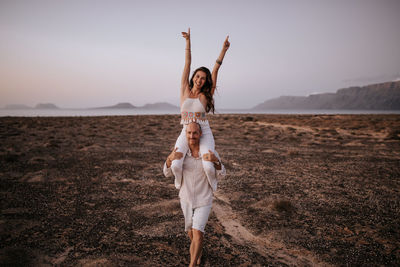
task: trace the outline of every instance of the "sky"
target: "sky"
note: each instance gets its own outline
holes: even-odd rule
[[[185,41],[180,33],[191,27],[192,55],[191,71],[202,65],[212,69],[227,35],[231,44],[219,72],[215,103],[217,108],[250,108],[266,100],[284,95],[304,95],[335,91],[342,88],[396,80],[400,78],[400,1],[396,0],[291,0],[270,1],[266,0],[192,1],[145,0],[141,1],[103,0],[46,0],[0,0],[0,107],[10,104],[22,104],[33,106],[39,103],[53,103],[62,108],[81,108],[113,105],[120,102],[129,102],[137,107],[147,103],[164,102],[179,105],[180,81],[184,63]]]

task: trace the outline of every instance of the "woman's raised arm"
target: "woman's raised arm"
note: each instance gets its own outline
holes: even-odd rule
[[[213,82],[211,94],[213,95],[215,91],[217,82],[218,71],[223,61],[225,54],[228,49],[230,45],[230,43],[228,40],[229,36],[227,36],[223,44],[223,46],[219,56],[218,59],[217,59],[212,72],[212,80]]]
[[[182,36],[186,39],[185,58],[185,63],[182,76],[181,83],[181,90],[180,97],[182,103],[185,93],[186,90],[189,90],[189,79],[191,60],[191,52],[190,33],[190,29],[189,27],[188,32],[182,32]]]

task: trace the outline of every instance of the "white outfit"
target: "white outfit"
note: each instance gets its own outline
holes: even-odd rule
[[[215,180],[210,180],[204,170],[200,154],[198,158],[192,156],[189,149],[184,158],[183,167],[183,178],[179,193],[182,211],[183,211],[185,219],[185,232],[193,228],[204,232],[204,228],[208,220],[211,209],[213,197],[213,191],[215,191],[217,186],[217,178],[223,178],[226,174],[225,168],[221,163],[221,170],[214,170],[214,174]],[[173,177],[172,168],[167,168],[165,163],[163,171],[166,177]],[[218,153],[214,153],[220,161]]]
[[[185,230],[186,232],[192,229],[195,229],[200,231],[204,233],[206,224],[207,223],[210,212],[211,212],[212,204],[211,204],[204,206],[199,207],[194,209],[191,205],[181,200],[181,208],[183,212],[185,220]]]
[[[200,154],[205,155],[203,154],[209,153],[210,149],[215,154],[215,144],[213,135],[206,116],[206,112],[203,105],[198,98],[186,98],[181,106],[181,124],[183,124],[183,128],[176,142],[175,147],[178,152],[182,152],[184,156],[189,149],[186,136],[186,125],[192,122],[197,122],[201,126],[202,134],[200,141]],[[182,176],[182,168],[184,157],[179,160],[174,160],[171,167],[173,173],[175,177],[175,186],[178,190],[181,186]],[[206,174],[209,180],[215,180],[215,169],[213,163],[203,160],[203,167]]]

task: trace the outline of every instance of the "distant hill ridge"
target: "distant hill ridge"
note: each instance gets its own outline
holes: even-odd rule
[[[251,109],[252,110],[296,109],[301,110],[324,109],[351,110],[400,110],[400,81],[393,81],[382,83],[369,85],[361,87],[352,87],[339,89],[334,93],[328,93],[314,94],[307,96],[281,96],[277,98],[267,100]],[[160,102],[137,107],[127,102],[123,102],[112,106],[99,107],[90,109],[134,109],[169,110],[179,110],[179,107],[165,102]],[[25,105],[17,104],[6,105],[4,109],[61,109],[54,104],[50,103],[39,103],[33,108]]]
[[[340,89],[335,93],[329,93],[315,94],[307,96],[281,96],[281,97],[268,100],[254,107],[253,110],[284,109],[316,109],[361,110],[400,110],[400,81],[393,81],[382,83],[369,85],[361,87],[352,87]]]
[[[176,106],[165,102],[160,102],[149,104],[147,104],[143,106],[135,106],[128,102],[122,102],[115,105],[102,107],[88,108],[82,108],[85,109],[134,109],[139,108],[143,109],[162,110],[175,110],[180,108]],[[50,103],[39,103],[41,104],[37,104],[34,108],[26,105],[20,104],[10,104],[5,106],[4,109],[64,109],[58,107],[54,104]]]
[[[40,103],[35,106],[36,107],[31,107],[26,105],[20,104],[12,104],[6,105],[4,109],[61,109],[54,104],[50,103]]]
[[[40,103],[36,105],[35,108],[36,109],[58,109],[60,108],[55,105],[56,104],[49,103]]]
[[[111,106],[102,107],[94,108],[95,109],[129,109],[140,108],[145,109],[160,110],[164,110],[179,109],[178,107],[168,103],[164,102],[159,102],[151,104],[147,104],[143,106],[135,106],[127,102],[122,102],[124,103],[119,103],[115,105]]]
[[[92,109],[130,109],[135,108],[137,107],[127,102],[123,102],[112,106],[98,107]]]

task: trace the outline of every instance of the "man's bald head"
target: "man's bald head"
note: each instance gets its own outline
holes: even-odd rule
[[[187,132],[189,128],[193,131],[194,130],[198,130],[201,134],[201,127],[199,123],[196,122],[192,122],[188,124],[186,130]]]
[[[194,122],[190,123],[186,126],[186,135],[188,142],[189,145],[199,145],[201,134],[202,134],[201,127],[198,123]]]

